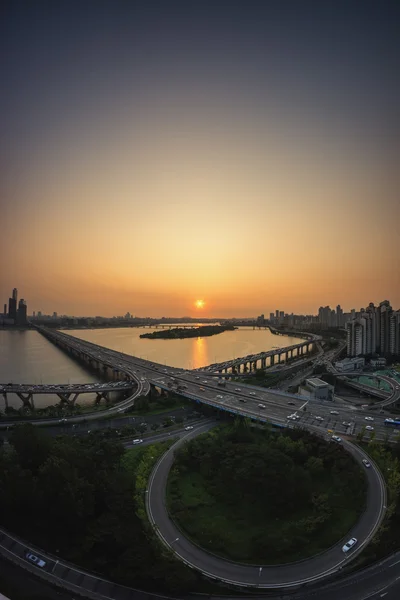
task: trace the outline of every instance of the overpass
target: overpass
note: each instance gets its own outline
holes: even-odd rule
[[[391,389],[390,391],[382,390],[375,388],[366,384],[347,381],[346,384],[369,394],[382,398],[382,401],[374,403],[374,408],[381,408],[395,404],[400,401],[400,384],[396,379],[383,374],[355,373],[342,373],[336,370],[332,363],[328,362],[327,364],[329,372],[339,378],[348,379],[364,377],[373,378],[377,379],[379,381],[384,381],[389,385]]]
[[[208,366],[197,369],[197,371],[208,372],[213,372],[221,374],[230,372],[234,374],[253,372],[259,369],[265,369],[281,363],[282,357],[284,362],[286,362],[296,357],[300,359],[313,350],[315,343],[321,340],[320,336],[309,335],[311,339],[292,345],[286,347],[273,349],[268,351],[237,358],[219,363],[215,363]]]
[[[34,399],[34,395],[41,394],[50,394],[57,395],[60,399],[61,403],[72,407],[81,394],[92,393],[96,393],[96,403],[98,404],[103,398],[108,402],[110,393],[115,392],[126,392],[133,389],[136,385],[135,381],[127,379],[127,381],[100,383],[78,384],[11,384],[0,384],[0,393],[4,399],[6,409],[8,409],[8,395],[13,393],[17,395],[25,407],[35,410]]]

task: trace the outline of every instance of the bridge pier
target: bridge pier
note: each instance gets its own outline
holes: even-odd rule
[[[25,395],[21,392],[17,392],[17,396],[22,400],[24,408],[28,408],[35,411],[35,407],[32,393],[29,393]]]
[[[8,403],[8,399],[7,394],[6,392],[3,392],[3,396],[5,404],[5,407],[6,411],[7,411],[9,407]]]

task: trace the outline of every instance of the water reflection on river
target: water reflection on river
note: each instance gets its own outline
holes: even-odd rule
[[[243,327],[216,335],[202,338],[190,338],[173,340],[155,339],[140,339],[141,334],[154,331],[154,329],[144,328],[122,328],[67,331],[72,335],[116,350],[152,361],[186,369],[193,369],[234,358],[269,350],[277,346],[289,346],[302,340],[293,337],[273,335],[268,329],[255,329]]]

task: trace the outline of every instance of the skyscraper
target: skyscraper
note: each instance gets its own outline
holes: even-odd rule
[[[17,288],[14,288],[12,293],[12,297],[15,301],[16,305],[17,303],[18,296],[18,292]]]
[[[25,325],[27,322],[27,305],[24,299],[21,299],[18,304],[17,321],[18,325]]]
[[[388,300],[384,300],[386,301],[381,302],[378,309],[379,329],[379,335],[377,338],[379,345],[379,352],[382,354],[388,354],[390,351],[390,319],[393,311]]]
[[[337,305],[336,310],[336,326],[338,327],[342,327],[343,325],[343,311],[340,305]]]
[[[16,321],[17,315],[17,311],[16,298],[10,296],[9,301],[8,316],[9,318],[14,320],[14,324]]]
[[[366,321],[363,317],[359,319],[354,319],[346,323],[347,337],[347,355],[351,357],[355,357],[359,355],[367,353],[366,348]]]
[[[390,353],[393,354],[400,355],[400,310],[392,313],[390,317]]]

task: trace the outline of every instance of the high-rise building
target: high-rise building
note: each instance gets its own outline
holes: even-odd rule
[[[379,335],[378,339],[379,347],[379,354],[388,354],[390,351],[390,319],[393,311],[388,300],[384,300],[386,301],[381,302],[378,308],[379,330]]]
[[[279,310],[276,310],[275,313],[276,321],[279,321]]]
[[[14,320],[14,324],[16,322],[17,314],[17,309],[16,300],[14,297],[10,297],[9,299],[8,310],[8,316],[9,318]]]
[[[17,304],[18,296],[18,292],[17,288],[14,288],[12,293],[12,297],[15,301]]]
[[[392,313],[390,320],[390,353],[393,354],[400,355],[400,310]]]
[[[274,313],[270,313],[270,315],[269,319],[272,324],[274,321]]]
[[[7,315],[7,305],[8,304],[4,303],[4,310],[3,312],[5,318]]]
[[[347,355],[351,357],[355,357],[362,354],[366,354],[366,322],[364,318],[360,318],[358,319],[354,319],[346,323],[347,337]]]
[[[372,354],[376,352],[376,320],[375,307],[371,302],[366,310],[361,309],[360,314],[361,318],[365,321],[365,354]]]
[[[24,299],[21,299],[18,304],[17,321],[18,325],[25,325],[27,322],[27,305]]]
[[[336,310],[336,326],[338,327],[342,327],[343,325],[343,311],[340,305],[337,305]]]

